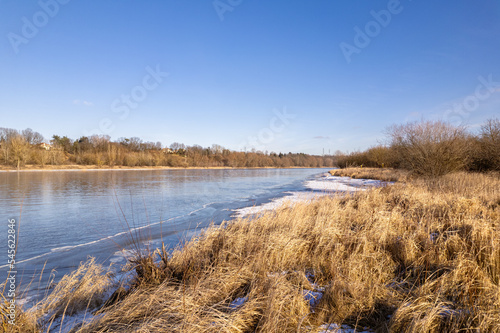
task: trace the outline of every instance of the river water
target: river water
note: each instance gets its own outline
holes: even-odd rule
[[[73,270],[89,256],[94,256],[98,262],[107,265],[113,262],[118,267],[126,261],[123,250],[131,249],[131,237],[144,248],[158,246],[162,241],[171,249],[212,223],[218,224],[233,217],[238,209],[264,204],[275,198],[282,197],[291,192],[305,192],[310,191],[305,184],[325,173],[328,169],[189,169],[185,170],[121,170],[0,172],[0,207],[2,214],[0,252],[0,281],[4,281],[8,273],[8,219],[16,220],[18,244],[16,258],[17,283],[20,290],[33,280],[26,297],[34,299],[46,289],[48,280],[55,277],[55,281]],[[44,274],[39,276],[43,268]]]

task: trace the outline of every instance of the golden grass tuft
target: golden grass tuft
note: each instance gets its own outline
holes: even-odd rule
[[[79,312],[87,312],[86,317],[92,317],[91,312],[103,304],[105,295],[113,285],[110,270],[103,267],[95,262],[95,258],[90,257],[87,261],[80,264],[77,270],[71,273],[66,275],[58,282],[50,293],[33,307],[30,311],[35,317],[39,318],[39,323],[49,331],[51,327],[56,326],[62,327],[65,319]]]
[[[39,332],[48,331],[55,326],[63,325],[65,317],[70,316],[82,311],[90,312],[103,304],[105,294],[113,284],[110,271],[95,262],[95,258],[91,257],[85,262],[80,264],[77,270],[64,276],[53,288],[48,295],[30,309],[25,312],[21,307],[17,306],[15,325],[8,324],[4,309],[5,301],[0,307],[0,312],[2,316],[2,328],[4,332]],[[92,317],[90,313],[87,316]]]
[[[15,325],[8,322],[12,319],[7,315],[9,315],[9,311],[8,307],[10,304],[2,294],[0,306],[0,332],[17,333],[25,333],[38,332],[40,327],[37,323],[37,316],[36,316],[29,312],[23,311],[23,307],[18,305],[16,306],[16,310]],[[3,290],[4,284],[0,284],[0,289]]]
[[[38,311],[44,314],[50,314],[52,319],[64,315],[72,315],[77,312],[87,309],[93,309],[102,304],[103,301],[102,296],[112,284],[110,273],[102,266],[95,263],[95,258],[91,257],[89,260],[79,266],[77,270],[65,276],[59,281],[50,294],[39,303],[36,307]]]

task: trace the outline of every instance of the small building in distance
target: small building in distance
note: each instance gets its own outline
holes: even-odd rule
[[[164,148],[163,147],[162,152],[168,154],[173,154],[174,152],[172,149],[168,148]]]
[[[53,147],[51,145],[44,142],[42,143],[41,143],[37,146],[40,147],[40,148],[45,150],[49,150]]]

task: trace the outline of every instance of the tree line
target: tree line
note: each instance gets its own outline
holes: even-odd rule
[[[479,131],[473,133],[463,126],[456,126],[440,121],[427,121],[413,122],[401,125],[394,125],[387,129],[387,144],[375,146],[364,151],[347,154],[338,153],[336,157],[336,163],[340,168],[355,166],[399,168],[409,170],[416,174],[434,176],[441,175],[456,171],[474,171],[479,172],[500,171],[500,119],[489,119],[480,127]]]
[[[203,147],[199,145],[188,146],[174,141],[169,147],[163,147],[161,142],[146,142],[137,137],[123,138],[112,141],[110,137],[106,135],[83,136],[75,140],[65,136],[53,135],[49,145],[41,134],[29,128],[21,131],[8,128],[0,128],[0,163],[18,168],[28,165],[65,165],[69,164],[88,165],[95,165],[101,167],[126,166],[130,167],[141,166],[196,167],[237,167],[241,168],[250,167],[334,167],[334,161],[332,157],[311,155],[300,153],[282,153],[254,151],[246,152],[239,152],[230,150],[215,144],[210,147]]]

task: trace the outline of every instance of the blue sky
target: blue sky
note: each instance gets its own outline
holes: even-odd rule
[[[75,138],[93,133],[110,135],[112,139],[134,136],[168,145],[175,141],[206,146],[216,143],[235,150],[256,148],[261,150],[320,154],[324,151],[365,149],[384,140],[384,130],[392,124],[421,119],[439,119],[469,126],[474,131],[485,119],[500,116],[500,2],[491,0],[477,1],[355,1],[277,1],[227,0],[205,1],[106,1],[48,0],[34,1],[0,0],[0,127],[23,129],[29,127],[49,138],[55,133]]]

